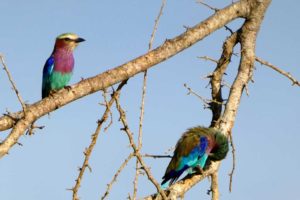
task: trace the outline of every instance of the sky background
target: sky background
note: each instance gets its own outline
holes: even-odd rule
[[[161,4],[160,0],[150,1],[138,0],[122,1],[101,0],[76,1],[66,0],[41,1],[33,0],[24,1],[2,0],[0,16],[1,21],[0,42],[0,51],[4,56],[11,73],[24,100],[29,104],[40,100],[41,94],[42,69],[53,48],[55,37],[63,32],[74,32],[87,40],[76,49],[75,56],[76,64],[74,74],[70,84],[76,84],[82,77],[87,78],[106,71],[147,52],[149,38]],[[292,85],[289,80],[271,69],[256,63],[254,82],[249,85],[250,96],[243,95],[233,131],[234,140],[236,148],[236,169],[233,179],[233,191],[229,193],[229,173],[232,166],[231,152],[222,163],[219,176],[221,199],[239,200],[266,199],[278,200],[285,199],[295,199],[298,195],[300,174],[299,135],[300,88]],[[20,140],[23,146],[14,146],[8,155],[0,160],[0,192],[2,200],[14,200],[25,199],[36,200],[71,199],[72,193],[65,189],[73,187],[84,157],[82,152],[90,144],[90,137],[96,127],[96,122],[102,115],[104,108],[98,104],[103,102],[102,93],[98,92],[74,102],[38,120],[37,124],[46,126],[43,130],[38,130],[34,136],[23,136]],[[196,56],[209,56],[217,59],[220,55],[223,41],[230,33],[224,29],[220,29],[192,47],[149,70],[145,112],[143,147],[142,153],[162,154],[172,147],[187,128],[197,125],[210,125],[211,113],[195,96],[188,96],[183,84],[186,83],[204,97],[210,98],[210,89],[206,87],[209,80],[201,78],[214,70],[214,63],[201,60]],[[273,1],[268,10],[257,39],[257,56],[270,62],[293,74],[296,78],[300,79],[299,56],[300,14],[299,10],[300,2],[288,0],[286,1]],[[92,200],[100,198],[118,168],[131,151],[128,145],[127,136],[119,130],[122,126],[118,121],[118,113],[113,110],[113,125],[105,134],[101,133],[89,163],[93,171],[85,173],[79,193],[81,200]],[[210,10],[192,0],[168,1],[155,38],[154,47],[160,46],[167,38],[172,38],[185,31],[184,26],[193,26],[214,13]],[[123,107],[126,111],[130,128],[137,135],[142,83],[142,75],[140,74],[130,80],[123,90],[121,97]],[[132,194],[135,160],[131,160],[114,185],[108,199],[126,199],[128,193]],[[0,112],[18,111],[21,107],[9,84],[6,74],[0,70]],[[169,160],[145,158],[145,162],[150,166],[154,177],[160,182]],[[210,188],[207,180],[200,183],[186,194],[185,199],[211,199],[205,192]],[[155,192],[155,188],[143,175],[139,181],[138,196],[142,197]],[[237,70],[239,58],[234,57],[227,72],[226,81],[231,84]],[[222,8],[232,1],[205,1],[215,7]],[[243,21],[240,19],[228,25],[235,31]],[[0,139],[4,139],[8,132],[2,132]],[[224,99],[229,92],[224,89]]]

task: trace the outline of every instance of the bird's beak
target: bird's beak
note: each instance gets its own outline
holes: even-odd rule
[[[77,43],[84,42],[85,40],[85,39],[78,37],[80,38],[75,39],[76,44]]]

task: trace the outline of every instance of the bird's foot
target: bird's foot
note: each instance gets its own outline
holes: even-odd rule
[[[51,90],[50,91],[48,96],[53,97],[54,95],[57,91],[58,90],[53,90],[55,89]]]
[[[204,171],[198,164],[195,168],[196,173],[201,174],[205,173],[204,172]]]
[[[64,89],[67,89],[69,91],[73,88],[70,86],[64,86]]]

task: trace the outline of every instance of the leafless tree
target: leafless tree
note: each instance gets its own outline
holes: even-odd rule
[[[256,61],[270,67],[290,79],[294,84],[299,86],[299,82],[290,74],[267,62],[257,57],[255,51],[256,39],[266,11],[272,0],[242,0],[235,2],[222,9],[216,9],[202,2],[198,2],[215,11],[214,14],[192,27],[186,28],[186,31],[172,39],[168,39],[158,47],[152,50],[152,44],[159,19],[162,14],[166,1],[163,0],[158,16],[155,22],[154,30],[149,45],[149,51],[145,54],[138,57],[130,61],[98,75],[82,80],[78,83],[72,86],[70,90],[62,89],[50,97],[37,102],[31,105],[25,105],[1,55],[2,64],[6,70],[15,91],[23,109],[18,112],[5,114],[0,119],[0,131],[10,130],[9,134],[0,144],[0,158],[6,155],[13,146],[18,143],[19,138],[28,131],[30,133],[36,128],[42,128],[33,125],[39,118],[76,100],[101,90],[104,90],[105,103],[106,109],[98,123],[92,138],[90,146],[84,151],[85,157],[82,165],[79,170],[79,174],[74,187],[72,188],[74,200],[78,199],[77,193],[86,168],[90,168],[88,161],[104,122],[108,119],[111,114],[111,107],[115,104],[119,114],[120,120],[123,126],[122,130],[126,133],[132,151],[121,165],[119,169],[108,185],[107,190],[102,199],[108,195],[111,187],[122,170],[127,164],[129,160],[136,158],[136,175],[134,179],[134,189],[132,199],[136,199],[136,194],[138,177],[140,170],[144,171],[150,181],[155,185],[157,192],[144,198],[145,199],[176,199],[179,197],[183,197],[185,193],[200,181],[209,176],[212,178],[211,185],[212,199],[215,200],[219,199],[218,185],[218,170],[221,162],[212,162],[209,167],[203,174],[185,178],[179,181],[166,190],[162,190],[159,184],[152,175],[150,169],[143,160],[144,155],[141,155],[140,150],[142,147],[142,134],[144,99],[141,104],[139,139],[136,145],[130,127],[126,119],[126,115],[119,100],[119,97],[123,87],[130,78],[140,73],[144,73],[144,80],[143,97],[146,90],[147,70],[172,57],[200,41],[220,28],[227,28],[232,34],[224,40],[222,55],[217,60],[206,57],[203,57],[216,63],[216,68],[209,76],[211,87],[211,99],[206,99],[198,96],[212,112],[211,126],[220,129],[227,137],[232,138],[231,131],[234,125],[242,94],[247,88],[247,84],[252,79],[254,64]],[[223,98],[222,93],[222,88],[224,84],[223,78],[232,57],[234,47],[240,43],[240,60],[238,69],[233,84],[229,86],[230,90],[228,97]],[[233,31],[226,24],[239,18],[245,19],[239,30]],[[108,99],[106,89],[117,84],[118,88],[112,92],[110,100]],[[186,85],[189,93],[197,95],[191,88]],[[154,157],[160,155],[151,155]]]

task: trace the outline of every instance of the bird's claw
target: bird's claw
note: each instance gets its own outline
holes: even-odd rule
[[[53,97],[54,95],[57,91],[58,90],[50,90],[49,95],[47,96]]]
[[[67,89],[69,91],[73,88],[70,86],[64,86],[64,89]]]
[[[204,171],[199,165],[195,167],[196,172],[200,174],[203,174],[204,172]]]

